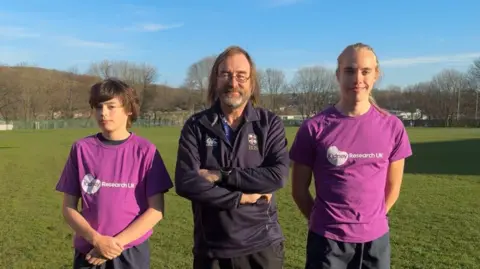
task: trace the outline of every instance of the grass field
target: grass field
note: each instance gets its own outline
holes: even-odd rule
[[[414,155],[407,163],[406,173],[400,199],[393,209],[390,218],[393,253],[393,268],[401,269],[414,268],[457,269],[480,268],[480,129],[419,129],[409,129]],[[0,196],[2,200],[0,207],[0,268],[11,269],[71,268],[72,256],[71,238],[72,232],[65,223],[61,215],[61,195],[53,190],[73,141],[96,130],[81,129],[77,130],[59,130],[0,132]],[[167,216],[157,227],[151,242],[152,252],[152,268],[191,268],[192,218],[189,202],[179,197],[173,191],[167,194]],[[286,269],[303,269],[305,252],[306,222],[296,208],[290,195],[290,184],[279,193],[280,220],[286,236]],[[139,129],[134,131],[147,137],[157,145],[173,177],[179,129],[173,128],[153,129]],[[288,128],[289,141],[293,139],[295,128]]]

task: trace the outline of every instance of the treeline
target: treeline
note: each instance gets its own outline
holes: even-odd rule
[[[208,56],[194,63],[188,68],[185,81],[181,87],[175,88],[155,83],[160,74],[154,66],[146,64],[139,64],[126,61],[104,61],[92,63],[86,72],[80,73],[75,67],[65,71],[50,70],[21,64],[14,66],[2,66],[0,70],[0,120],[27,120],[64,119],[88,117],[90,110],[87,103],[89,87],[100,79],[106,77],[118,77],[136,88],[140,96],[142,117],[153,119],[166,112],[193,112],[204,108],[209,75],[215,56]],[[443,70],[428,81],[402,88],[394,86],[374,90],[374,95],[379,105],[387,109],[414,113],[416,118],[447,121],[479,118],[480,59],[476,59],[466,73],[451,69]],[[318,66],[298,69],[292,80],[287,81],[284,71],[270,68],[258,71],[262,94],[262,105],[273,110],[279,114],[309,116],[338,100],[338,88],[333,70]]]

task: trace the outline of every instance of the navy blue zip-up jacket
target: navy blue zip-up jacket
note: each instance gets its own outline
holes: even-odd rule
[[[284,237],[278,220],[275,193],[269,204],[265,200],[254,204],[240,204],[241,193],[257,193],[262,194],[273,193],[284,186],[289,174],[289,158],[283,122],[277,115],[265,109],[253,107],[250,101],[244,110],[244,121],[238,130],[233,144],[228,141],[222,127],[219,101],[213,107],[191,116],[186,122],[180,135],[175,175],[175,187],[177,194],[191,200],[194,219],[194,254],[218,258],[229,258],[253,253],[271,245],[283,241]],[[233,169],[227,181],[219,185],[208,181],[198,174],[198,169],[219,170],[226,167]]]

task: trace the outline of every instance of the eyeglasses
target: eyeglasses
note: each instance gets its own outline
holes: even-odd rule
[[[243,73],[237,73],[234,75],[231,74],[233,73],[226,72],[222,72],[222,73],[218,75],[218,79],[219,78],[226,81],[230,80],[232,77],[233,76],[237,82],[241,83],[245,83],[250,77]]]

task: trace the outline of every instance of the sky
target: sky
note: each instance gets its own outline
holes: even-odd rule
[[[394,85],[403,86],[429,80],[443,69],[448,68],[466,71],[474,59],[480,58],[480,15],[480,0],[414,0],[396,1],[374,0],[365,1],[301,0],[252,0],[232,1],[194,0],[161,1],[147,0],[128,1],[98,0],[68,1],[46,0],[14,1],[0,0],[0,63],[13,65],[23,61],[39,67],[66,70],[75,67],[84,72],[91,63],[105,60],[125,60],[137,63],[148,63],[158,68],[157,82],[179,87],[183,83],[189,66],[204,57],[218,54],[229,45],[238,45],[246,49],[253,57],[259,68],[276,68],[284,71],[288,80],[292,79],[299,68],[318,65],[334,69],[337,55],[349,44],[361,42],[371,45],[375,50],[383,70],[382,86]]]

